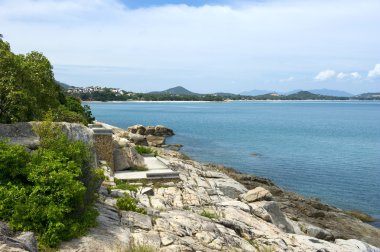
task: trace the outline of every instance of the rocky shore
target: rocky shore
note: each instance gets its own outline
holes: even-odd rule
[[[380,251],[380,230],[346,214],[341,210],[312,199],[307,199],[295,193],[284,191],[267,179],[240,173],[232,169],[217,165],[203,164],[190,159],[179,152],[152,146],[169,168],[179,173],[179,180],[166,180],[140,181],[136,183],[137,191],[107,188],[113,181],[112,173],[108,172],[111,168],[104,162],[100,165],[108,177],[99,191],[99,199],[96,205],[99,212],[97,227],[90,230],[88,234],[80,238],[65,242],[60,246],[59,251],[127,251],[134,246],[143,246],[154,251],[301,251],[348,251]],[[127,193],[137,200],[139,207],[146,209],[147,214],[120,210],[115,207],[116,199]],[[36,251],[25,245],[13,246],[9,239],[13,239],[22,242],[15,234],[5,234],[6,228],[2,228],[0,234],[0,251]],[[108,125],[103,125],[112,129],[114,145],[133,149],[134,143],[126,137],[130,132]],[[67,134],[79,139],[84,138],[89,144],[93,144],[91,132],[87,128],[69,125]],[[18,137],[17,142],[38,144],[34,136],[27,141]]]

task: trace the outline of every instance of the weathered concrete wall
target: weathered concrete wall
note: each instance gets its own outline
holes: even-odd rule
[[[114,160],[113,153],[113,143],[112,130],[93,128],[94,136],[94,143],[97,156],[98,160],[102,160],[106,161],[111,168],[114,169],[113,160]]]

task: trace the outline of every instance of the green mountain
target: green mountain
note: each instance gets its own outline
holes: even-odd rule
[[[264,94],[266,95],[253,96],[253,99],[258,100],[346,100],[350,98],[346,97],[342,97],[330,96],[314,94],[308,91],[298,91],[300,92],[290,94],[288,95],[281,95],[276,93]]]
[[[164,94],[181,95],[199,95],[199,94],[192,92],[185,88],[181,86],[177,86],[163,91],[154,92],[150,92],[150,94]]]

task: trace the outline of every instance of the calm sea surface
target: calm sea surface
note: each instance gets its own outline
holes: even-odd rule
[[[306,196],[317,197],[326,202],[344,209],[357,209],[368,213],[380,220],[380,102],[241,102],[219,103],[140,103],[136,102],[114,103],[88,103],[98,120],[123,128],[136,124],[151,125],[162,124],[173,129],[177,135],[168,139],[167,143],[179,143],[184,145],[182,151],[196,160],[217,163],[233,167],[240,171],[272,179],[279,186]]]

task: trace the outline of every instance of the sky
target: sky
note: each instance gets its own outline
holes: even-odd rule
[[[16,53],[26,53],[34,50],[42,52],[53,64],[56,80],[75,86],[96,85],[121,88],[128,91],[143,92],[162,90],[179,85],[199,93],[224,92],[237,93],[254,89],[283,91],[317,89],[322,88],[344,90],[355,94],[380,91],[380,0],[281,0],[233,1],[229,0],[201,1],[160,0],[154,1],[130,0],[0,0],[0,32]]]

